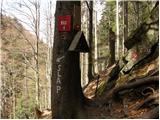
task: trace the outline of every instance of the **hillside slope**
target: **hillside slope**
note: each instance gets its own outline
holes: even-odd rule
[[[35,71],[35,58],[34,60],[35,54],[33,50],[34,49],[35,49],[36,40],[34,34],[33,34],[28,31],[20,24],[16,18],[12,18],[5,16],[2,17],[1,26],[1,32],[2,44],[1,48],[2,54],[1,52],[2,62],[1,61],[2,69],[2,118],[25,118],[25,114],[29,112],[32,113],[33,109],[35,106],[35,98],[36,94],[35,89],[36,87],[35,82],[36,84]],[[43,96],[47,96],[48,82],[46,78],[46,64],[47,52],[48,46],[41,41],[39,41],[39,62],[40,84],[40,91],[39,91],[41,95],[40,101],[42,107],[46,107],[46,106],[42,101],[46,101],[47,105],[47,98]]]

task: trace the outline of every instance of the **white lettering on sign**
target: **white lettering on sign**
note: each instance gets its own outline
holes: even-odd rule
[[[67,28],[64,26],[61,28],[64,30]]]
[[[61,86],[57,85],[56,89],[57,87],[57,95],[61,89]]]
[[[62,59],[64,59],[65,56],[63,56],[56,59],[57,64],[58,63],[57,76],[57,82],[56,80],[57,87],[56,85],[57,94],[60,92],[61,88],[61,76],[62,78],[61,71],[61,67],[62,67],[61,63],[60,63]]]
[[[57,58],[56,61],[57,62],[59,63],[65,56],[64,56]]]
[[[55,83],[60,84],[61,84],[61,79],[59,79],[63,76],[60,75],[61,67],[61,65],[58,65],[57,76],[57,82]]]
[[[67,16],[58,16],[58,31],[61,32],[67,32],[71,31],[71,16],[69,15],[65,15]]]
[[[61,21],[60,24],[63,25],[67,25],[67,21]]]
[[[57,66],[57,73],[56,77],[57,75],[56,83],[57,87],[56,85],[56,91],[58,95],[62,89],[61,84],[62,84],[61,79],[62,77],[61,72],[62,66],[61,62],[64,58],[66,56],[62,55],[64,56],[57,57],[56,61],[58,65]],[[61,34],[60,35],[60,39],[62,40],[66,40],[66,33],[65,32]],[[66,26],[64,25],[67,24],[67,21],[64,21],[64,20],[59,23],[64,26],[62,26],[62,27],[64,30]]]

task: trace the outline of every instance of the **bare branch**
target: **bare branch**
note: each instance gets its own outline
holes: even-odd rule
[[[25,60],[32,66],[32,63],[30,61],[22,51],[22,55]]]
[[[30,64],[29,66],[33,71],[37,72],[36,68],[32,67],[33,65]],[[27,65],[28,64],[23,61],[23,63]]]
[[[27,3],[23,1],[25,5],[25,7],[27,7],[31,13],[34,20],[35,22],[35,17],[33,13],[31,8],[26,4]]]
[[[24,77],[30,79],[30,80],[34,80],[34,81],[36,80],[29,76],[25,76],[24,74]]]
[[[88,1],[85,1],[86,4],[89,10],[90,12],[91,10],[91,9],[89,5]]]

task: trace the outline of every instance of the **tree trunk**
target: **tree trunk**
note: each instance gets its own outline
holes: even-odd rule
[[[87,7],[85,2],[81,2],[81,9],[82,7],[81,16],[82,20],[81,21],[82,30],[84,33],[86,37],[87,40],[89,36],[88,35],[88,31],[89,33],[88,28],[88,22],[87,21],[89,17],[88,11],[88,7]],[[83,84],[82,88],[83,87],[88,84],[88,80],[89,82],[88,77],[88,66],[89,68],[88,62],[89,58],[88,60],[88,53],[82,53],[81,55],[83,59],[83,63],[81,60],[82,63],[81,63],[83,67],[81,68],[84,68],[80,70],[82,70],[81,73],[82,77],[81,75],[81,81],[83,82],[82,86]]]
[[[36,66],[36,99],[37,105],[40,105],[39,101],[40,99],[40,88],[39,83],[40,85],[39,70],[39,39],[40,35],[39,37],[40,29],[40,4],[37,0],[35,3],[36,16],[35,25],[36,42],[36,52],[35,56],[36,56],[35,62]]]
[[[109,45],[110,55],[109,66],[113,65],[115,62],[115,41],[116,37],[114,31],[113,33],[112,28],[110,28],[109,33]]]
[[[51,64],[52,54],[52,41],[53,37],[51,36],[53,36],[53,32],[52,28],[54,19],[53,20],[52,13],[53,6],[52,4],[52,0],[50,0],[48,4],[48,12],[46,14],[48,15],[46,16],[47,18],[46,22],[47,21],[46,25],[47,24],[46,26],[47,32],[46,34],[48,47],[47,53],[46,68],[46,78],[48,82],[47,86],[46,87],[46,91],[48,91],[48,95],[47,99],[48,97],[47,104],[47,108],[51,108],[51,68],[52,62]]]
[[[139,8],[140,8],[139,3],[139,1],[135,1],[137,2],[134,4],[136,4],[137,14],[137,28],[140,24],[140,20],[139,17],[140,13]]]
[[[89,1],[89,39],[88,37],[89,41],[89,45],[90,49],[89,56],[89,62],[88,73],[89,83],[93,78],[93,62],[92,55],[92,51],[93,47],[92,49],[93,45],[92,46],[93,42],[93,35],[92,31],[93,27],[93,1]]]
[[[94,25],[95,23],[94,27],[95,25],[95,37],[94,41],[95,39],[94,44],[94,61],[95,59],[94,66],[94,73],[97,74],[98,74],[98,60],[97,62],[98,57],[97,44],[97,11],[95,11],[95,20]],[[96,3],[94,8],[96,9],[97,8]]]
[[[2,77],[0,79],[0,120],[2,117],[2,101],[3,103],[2,98]],[[0,69],[1,67],[0,72],[0,76],[2,76],[2,59],[0,56]],[[3,18],[2,14],[3,2],[3,0],[1,0],[1,16],[0,20],[1,18],[0,25],[2,21],[2,16]],[[2,48],[2,44],[0,42],[0,48],[1,48]],[[0,50],[0,53],[2,53],[1,49]],[[0,31],[0,36],[1,34],[1,29]],[[1,40],[1,39],[0,38],[0,40]]]
[[[80,11],[72,12],[74,11],[74,7],[79,7],[80,10],[80,2],[81,1],[57,1],[55,17],[55,27],[54,42],[53,49],[52,70],[52,74],[51,81],[52,79],[51,94],[51,103],[52,113],[52,118],[80,118],[79,114],[80,110],[83,106],[84,98],[81,86],[80,68],[79,61],[79,53],[77,52],[72,52],[68,51],[68,47],[69,47],[73,39],[73,38],[77,31],[70,29],[72,30],[68,32],[62,31],[60,32],[58,29],[58,16],[72,15],[70,16],[74,17],[76,13],[76,15],[80,15]],[[71,23],[72,23],[74,19],[73,18]]]
[[[116,0],[116,39],[117,37],[116,41],[117,45],[116,46],[116,55],[117,57],[116,56],[117,60],[120,58],[119,49],[120,44],[119,39],[119,2],[120,1]]]
[[[123,7],[124,15],[124,20],[123,18],[124,22],[123,20],[124,24],[124,28],[123,31],[124,33],[123,36],[124,34],[123,38],[124,36],[123,41],[124,39],[123,44],[123,56],[125,54],[125,50],[124,43],[127,39],[128,37],[128,1],[123,1],[124,7],[123,5],[124,9]]]

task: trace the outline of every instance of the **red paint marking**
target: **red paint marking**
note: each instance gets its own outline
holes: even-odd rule
[[[74,27],[75,30],[80,30],[80,25],[78,24],[77,23]]]
[[[71,16],[70,15],[67,15],[63,16],[58,16],[58,31],[63,32],[67,32],[71,31]]]
[[[133,60],[137,60],[138,58],[138,54],[135,50],[133,53],[132,51],[132,58]]]

